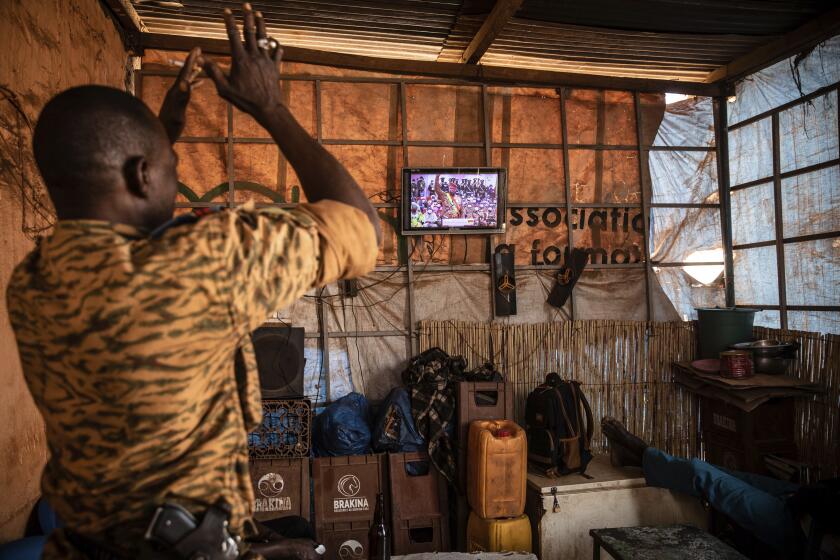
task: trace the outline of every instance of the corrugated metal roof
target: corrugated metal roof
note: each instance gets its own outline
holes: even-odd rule
[[[419,0],[361,1],[285,0],[281,2],[251,1],[253,8],[263,13],[269,33],[285,45],[351,54],[430,61],[436,60],[461,7],[460,0],[423,1]],[[221,18],[222,11],[226,6],[238,12],[242,2],[211,0],[181,0],[183,8],[162,7],[153,2],[131,0],[138,14],[151,32],[217,38],[227,38]]]
[[[547,70],[670,79],[701,80],[714,69],[768,41],[767,37],[723,35],[697,35],[627,31],[537,22],[516,18],[510,21],[482,59],[482,64],[533,68]]]
[[[620,76],[702,81],[711,71],[768,42],[834,6],[833,0],[684,0],[586,0],[525,0],[514,18],[508,22],[481,60],[480,64]],[[263,11],[270,33],[285,45],[328,51],[409,60],[457,62],[493,6],[494,0],[396,0],[392,1],[266,0],[251,2],[255,9]],[[130,0],[150,32],[216,38],[226,37],[220,15],[223,8],[239,9],[240,3],[232,0],[181,0],[182,8],[165,7],[155,0]]]
[[[617,0],[526,0],[516,17],[538,21],[605,28],[666,33],[762,35],[778,35],[791,30],[837,5],[836,0],[649,0],[639,1]]]

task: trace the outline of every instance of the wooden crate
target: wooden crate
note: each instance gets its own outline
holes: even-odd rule
[[[392,526],[393,542],[393,554],[398,555],[403,555],[430,552],[444,552],[449,551],[449,542],[448,519],[442,516],[407,519],[394,522]]]
[[[254,512],[255,519],[262,521],[293,515],[302,517],[309,520],[310,516],[310,489],[309,458],[299,458],[297,459],[253,459],[249,461],[249,468],[255,497]]]
[[[351,522],[327,523],[316,525],[316,535],[318,542],[324,545],[326,550],[322,560],[365,560],[369,559],[368,548],[368,536],[371,522],[363,521],[353,521]]]
[[[385,454],[314,458],[312,465],[312,475],[314,483],[315,517],[315,525],[323,525],[331,523],[362,522],[371,522],[375,511],[377,493],[384,492],[386,500],[386,520],[388,516],[388,499]]]
[[[440,475],[425,452],[389,454],[389,466],[391,522],[395,554],[406,554],[424,552],[449,551],[448,491],[445,481]]]

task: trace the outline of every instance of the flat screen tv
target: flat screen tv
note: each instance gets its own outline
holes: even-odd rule
[[[506,170],[502,168],[404,168],[402,178],[402,235],[445,234],[478,234],[499,233],[504,232],[506,204]]]

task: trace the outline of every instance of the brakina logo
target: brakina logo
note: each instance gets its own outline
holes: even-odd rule
[[[338,482],[337,487],[338,492],[347,498],[355,496],[359,493],[361,486],[360,480],[354,474],[348,474],[341,477]]]
[[[279,473],[269,472],[262,476],[259,480],[257,485],[260,492],[265,498],[274,498],[279,496],[282,492],[284,488],[284,479]]]
[[[365,557],[365,551],[363,545],[356,540],[350,539],[341,544],[338,551],[338,555],[341,560],[359,560]]]
[[[333,512],[338,513],[345,513],[369,511],[370,507],[367,497],[358,495],[361,490],[361,484],[359,478],[355,475],[351,474],[347,474],[340,477],[337,483],[337,490],[341,497],[333,497]]]

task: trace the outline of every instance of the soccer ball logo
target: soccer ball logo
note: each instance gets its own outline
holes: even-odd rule
[[[257,485],[260,493],[267,498],[274,498],[279,496],[282,492],[284,488],[284,479],[279,473],[269,472],[262,476],[259,480]]]
[[[342,560],[359,560],[364,558],[365,553],[364,548],[360,542],[350,539],[341,544],[338,551],[338,557]]]
[[[340,478],[337,484],[337,491],[347,498],[357,495],[360,490],[361,485],[359,480],[354,474],[347,474]]]

